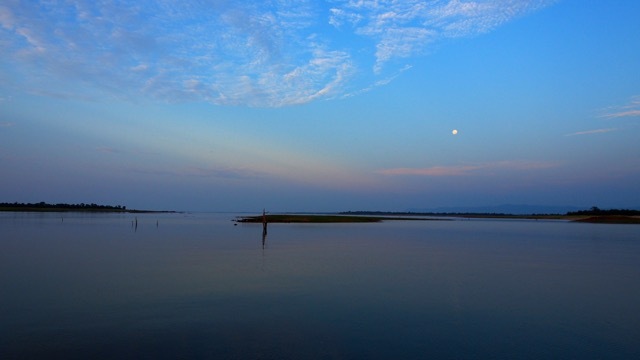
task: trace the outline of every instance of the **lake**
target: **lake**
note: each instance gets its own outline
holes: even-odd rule
[[[264,240],[261,224],[233,224],[236,214],[177,213],[173,214],[0,213],[0,359],[164,359],[187,358],[238,359],[534,359],[546,358],[583,359],[640,359],[640,225],[583,224],[560,221],[493,220],[419,221],[389,221],[366,224],[270,224]]]

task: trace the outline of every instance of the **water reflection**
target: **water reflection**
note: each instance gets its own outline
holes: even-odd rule
[[[266,242],[267,232],[268,224],[266,216],[266,212],[263,208],[262,219],[263,230],[262,233],[262,249],[264,250]]]
[[[262,237],[262,249],[264,250],[266,245],[267,233],[267,229],[266,224],[263,228]]]

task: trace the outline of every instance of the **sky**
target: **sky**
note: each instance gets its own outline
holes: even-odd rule
[[[1,0],[0,4],[0,202],[95,203],[141,209],[195,211],[332,211],[363,210],[396,211],[512,204],[614,208],[640,208],[640,1],[550,0],[366,0],[288,1],[53,0],[41,1]]]

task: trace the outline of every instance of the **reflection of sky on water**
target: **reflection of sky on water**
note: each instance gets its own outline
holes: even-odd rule
[[[469,221],[315,225],[271,224],[263,248],[260,224],[231,224],[232,214],[138,214],[138,231],[131,229],[132,215],[108,215],[48,214],[0,214],[0,270],[2,330],[1,350],[11,354],[21,353],[36,357],[52,353],[105,358],[145,354],[166,359],[177,356],[258,357],[378,358],[463,357],[590,357],[638,355],[640,349],[635,340],[640,332],[640,318],[635,308],[640,301],[640,246],[637,242],[640,227],[629,226],[534,222]]]

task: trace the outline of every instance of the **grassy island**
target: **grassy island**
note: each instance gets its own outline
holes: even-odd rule
[[[387,212],[353,211],[343,212],[339,214],[351,215],[374,216],[423,216],[438,217],[442,219],[453,218],[478,219],[517,219],[540,220],[563,220],[575,222],[590,223],[615,224],[640,224],[640,211],[636,210],[622,209],[615,209],[603,210],[593,206],[591,209],[560,214],[527,214],[521,215],[498,213],[439,213],[429,212],[425,213],[403,212]]]
[[[320,215],[294,214],[269,214],[264,217],[267,223],[371,223],[380,222],[386,220],[438,220],[436,219],[428,219],[412,217],[395,217],[373,216],[338,215],[324,214]],[[262,214],[257,216],[250,216],[237,218],[235,222],[246,223],[263,223],[263,218]]]
[[[640,211],[634,210],[601,210],[595,207],[588,210],[573,212],[569,212],[565,214],[535,214],[523,215],[488,213],[423,213],[401,212],[359,211],[352,211],[329,214],[267,214],[263,219],[262,215],[239,217],[235,221],[241,223],[261,223],[265,221],[269,223],[372,223],[390,220],[419,220],[424,221],[431,220],[448,221],[458,219],[516,219],[539,220],[561,220],[586,223],[621,224],[640,224]]]

